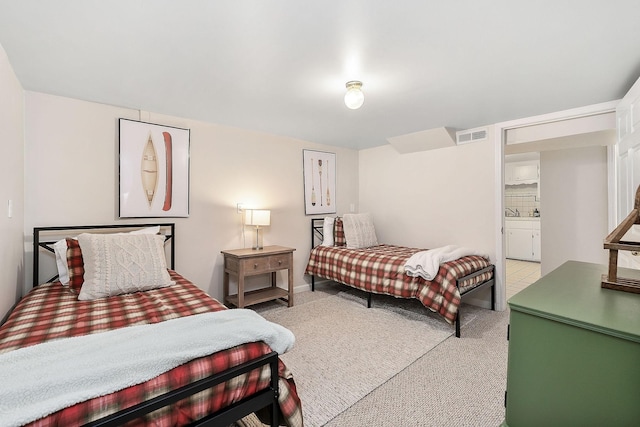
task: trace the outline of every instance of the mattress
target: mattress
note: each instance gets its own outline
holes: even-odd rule
[[[405,274],[404,265],[412,255],[425,249],[413,248],[384,244],[361,249],[349,249],[344,246],[316,246],[311,251],[305,273],[311,275],[328,279],[372,293],[391,295],[397,297],[418,299],[424,306],[441,315],[451,324],[455,321],[461,298],[461,292],[465,292],[492,278],[493,272],[483,273],[460,283],[460,287],[456,286],[458,280],[468,275],[491,265],[488,259],[477,255],[467,256],[442,264],[435,278],[431,282],[419,277],[411,277]]]

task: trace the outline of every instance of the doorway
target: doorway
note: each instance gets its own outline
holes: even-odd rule
[[[505,184],[504,188],[505,224],[506,272],[505,279],[507,299],[519,292],[540,278],[541,244],[540,224],[541,218],[539,182],[540,182],[540,156],[538,152],[530,152],[514,154],[509,154],[509,147],[505,147]]]
[[[505,200],[504,196],[505,174],[505,157],[507,145],[512,145],[522,152],[536,151],[544,154],[546,160],[554,157],[553,152],[562,152],[564,148],[573,148],[597,145],[610,145],[602,143],[604,134],[608,137],[615,134],[615,107],[618,102],[611,102],[599,104],[554,113],[496,124],[494,130],[494,138],[496,150],[496,212],[503,227],[496,227],[496,264],[498,279],[496,307],[500,310],[507,309],[507,265],[505,228]],[[583,211],[581,206],[572,202],[577,197],[582,200],[589,200],[589,193],[572,192],[571,203],[565,199],[562,204],[577,207],[570,216],[565,216],[562,220],[572,226],[576,236],[597,234],[585,228],[581,222],[585,215],[580,215]],[[545,246],[552,244],[553,240],[542,238],[540,276],[545,274],[545,265],[551,266],[554,262],[548,262],[544,259],[554,256],[552,248],[545,253]],[[525,277],[525,282],[535,278],[537,273],[526,273],[521,270],[510,283],[518,282]],[[551,181],[551,173],[546,187],[552,190],[557,183]],[[541,217],[550,211],[543,202],[541,212]],[[541,194],[545,192],[545,176],[539,186]],[[515,264],[508,269],[513,273],[522,266]],[[566,182],[579,182],[578,176],[574,176]],[[554,222],[547,219],[546,224],[555,226]],[[541,228],[541,236],[545,235],[544,224]],[[564,241],[577,243],[570,237]],[[566,176],[566,169],[559,172]],[[602,236],[597,236],[599,240],[601,245]],[[543,165],[541,175],[545,174]]]

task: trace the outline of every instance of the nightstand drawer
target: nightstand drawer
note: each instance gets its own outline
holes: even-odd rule
[[[256,257],[251,259],[245,259],[241,261],[243,263],[245,274],[250,275],[256,274],[260,274],[271,271],[270,262],[270,257]]]
[[[271,269],[286,269],[290,268],[290,261],[292,257],[291,254],[283,254],[279,255],[269,256],[269,264]]]
[[[260,257],[242,260],[244,267],[245,274],[251,275],[256,274],[260,274],[280,269],[286,269],[290,268],[290,261],[291,255],[287,254],[281,254],[277,255]]]

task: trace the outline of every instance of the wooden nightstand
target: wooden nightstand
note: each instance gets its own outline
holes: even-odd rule
[[[293,306],[293,254],[294,248],[278,246],[266,246],[261,250],[247,249],[222,250],[221,252],[224,256],[223,290],[225,303],[229,303],[241,308],[250,305],[281,298],[287,300],[289,307]],[[270,273],[270,286],[265,288],[244,293],[244,287],[245,277]],[[276,272],[288,268],[288,286],[287,290],[276,286]],[[229,295],[229,274],[237,275],[238,283],[238,295]]]

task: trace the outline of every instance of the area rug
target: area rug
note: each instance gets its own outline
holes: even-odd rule
[[[392,298],[374,297],[374,306],[368,310],[363,293],[342,292],[288,308],[257,310],[267,319],[287,327],[295,334],[296,342],[293,349],[281,357],[294,376],[302,403],[305,427],[321,427],[453,334],[453,328],[440,317],[421,306],[419,302]],[[473,320],[474,312],[467,312],[463,323]]]

